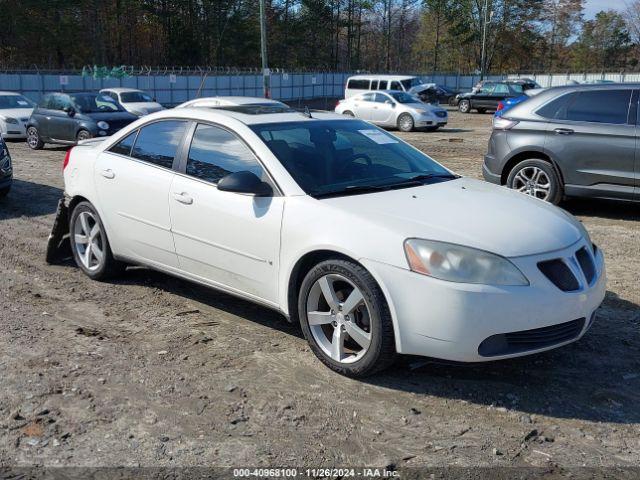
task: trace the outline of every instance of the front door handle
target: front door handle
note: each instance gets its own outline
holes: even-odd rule
[[[570,135],[574,133],[575,133],[573,129],[563,128],[557,128],[553,130],[555,131],[554,132],[559,135]]]
[[[115,177],[115,173],[110,169],[105,169],[107,170],[102,170],[101,173],[102,176],[107,179],[114,179]]]
[[[174,192],[173,195],[174,199],[179,202],[186,205],[190,205],[193,204],[193,198],[186,193],[184,192]]]

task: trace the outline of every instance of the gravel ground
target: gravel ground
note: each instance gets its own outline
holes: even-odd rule
[[[0,206],[0,465],[131,466],[387,466],[539,466],[556,468],[618,466],[640,466],[640,282],[640,207],[621,203],[572,201],[563,206],[581,218],[606,256],[609,278],[607,295],[597,322],[583,340],[559,350],[522,359],[471,366],[450,366],[407,356],[389,371],[361,382],[334,375],[312,355],[297,326],[288,323],[276,313],[217,292],[142,268],[130,269],[123,278],[112,283],[91,282],[72,265],[50,266],[44,263],[45,244],[63,188],[61,165],[66,149],[49,147],[33,153],[22,143],[8,143],[15,163],[15,188]],[[461,174],[480,178],[481,162],[490,131],[490,115],[453,113],[448,128],[435,133],[400,134],[407,140]]]

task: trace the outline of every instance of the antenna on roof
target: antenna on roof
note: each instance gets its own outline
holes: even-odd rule
[[[308,106],[305,106],[304,115],[308,117],[309,118],[313,118],[310,111]]]

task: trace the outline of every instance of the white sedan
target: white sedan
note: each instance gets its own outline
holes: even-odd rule
[[[165,109],[159,102],[148,93],[141,90],[130,88],[119,88],[108,88],[100,90],[100,93],[110,97],[123,107],[123,109],[132,114],[140,117],[152,113]]]
[[[4,138],[13,139],[22,139],[26,138],[26,125],[33,110],[35,104],[30,100],[19,93],[7,91],[0,91],[0,136]]]
[[[448,111],[440,106],[421,102],[418,98],[405,92],[395,91],[373,91],[356,95],[344,100],[340,100],[335,109],[336,113],[359,118],[380,126],[396,128],[406,133],[419,128],[429,131],[434,131],[448,123]]]
[[[143,265],[273,308],[300,325],[314,353],[329,367],[345,375],[364,376],[390,365],[397,354],[421,355],[456,361],[475,362],[516,357],[565,345],[581,338],[590,327],[605,293],[605,267],[601,251],[593,245],[581,223],[562,210],[522,194],[479,181],[457,176],[426,155],[391,134],[362,121],[332,114],[268,113],[251,105],[231,110],[187,108],[161,112],[140,119],[108,139],[79,145],[70,151],[64,163],[66,206],[59,209],[62,217],[68,211],[71,246],[76,263],[85,274],[99,281],[123,272],[128,264]],[[51,242],[57,243],[60,232],[54,232]]]

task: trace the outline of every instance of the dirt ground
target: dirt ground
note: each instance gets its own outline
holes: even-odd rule
[[[544,466],[562,470],[577,467],[640,466],[640,206],[598,201],[570,201],[563,206],[582,219],[607,258],[608,292],[596,324],[580,342],[549,353],[520,359],[473,366],[450,366],[406,356],[391,369],[365,381],[351,380],[330,372],[312,355],[298,328],[273,312],[217,292],[142,268],[130,269],[123,278],[112,283],[93,283],[71,264],[50,267],[44,263],[45,245],[63,187],[61,167],[65,149],[51,147],[33,153],[22,143],[8,143],[16,166],[13,192],[0,205],[0,466],[306,466],[310,467],[379,466]],[[439,132],[402,134],[404,138],[460,174],[481,177],[481,161],[490,132],[490,115],[452,113],[449,127]]]

